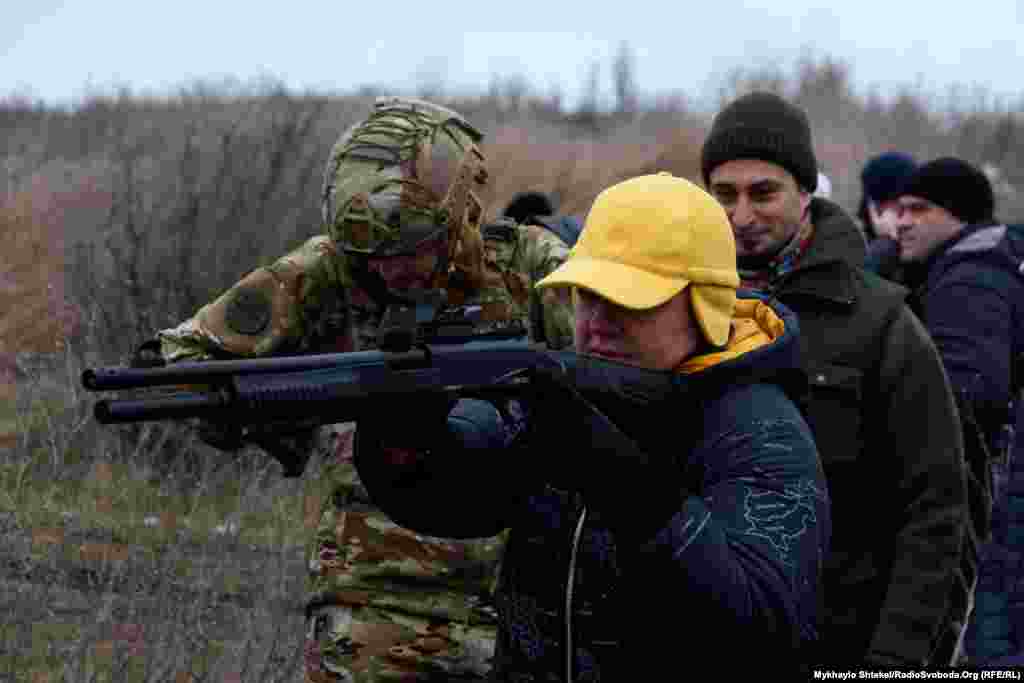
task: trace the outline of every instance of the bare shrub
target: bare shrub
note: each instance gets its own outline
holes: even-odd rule
[[[25,189],[0,196],[0,242],[5,246],[0,252],[0,390],[0,403],[6,407],[0,415],[0,439],[9,443],[13,438],[14,407],[27,401],[26,381],[42,365],[60,363],[69,341],[80,327],[81,314],[69,297],[65,275],[64,226],[66,213],[89,200],[87,191],[56,192],[42,178],[37,178]]]
[[[315,200],[326,146],[318,127],[324,108],[324,99],[298,99],[283,92],[260,98],[204,101],[201,106],[190,98],[168,105],[177,115],[163,117],[166,125],[125,127],[113,135],[107,162],[114,192],[109,215],[99,233],[76,244],[76,289],[97,316],[96,327],[104,347],[124,353],[157,330],[191,315],[202,304],[257,265],[270,260],[319,229],[319,215]]]
[[[0,321],[0,353],[11,354],[23,352],[52,353],[62,350],[66,338],[75,328],[76,314],[65,298],[63,241],[61,212],[66,209],[65,198],[52,192],[40,181],[31,190],[4,196],[0,202],[0,239],[6,247],[0,254],[0,310],[5,311]]]
[[[557,141],[544,140],[531,129],[517,126],[506,126],[496,130],[484,146],[493,178],[488,199],[493,212],[501,209],[516,192],[529,189],[548,192],[560,213],[585,215],[597,194],[606,187],[632,175],[662,170],[694,178],[697,172],[694,160],[693,131],[673,129],[655,130],[645,134],[650,144],[632,144],[618,139]]]
[[[256,266],[267,263],[321,229],[318,196],[326,155],[339,134],[369,109],[375,89],[334,96],[294,93],[272,81],[253,84],[196,82],[166,97],[140,97],[125,91],[92,94],[74,107],[55,108],[15,94],[0,100],[0,149],[6,181],[0,213],[7,248],[0,257],[0,307],[0,374],[10,379],[18,370],[18,351],[58,350],[65,343],[66,365],[122,362],[133,348],[159,329],[181,321]],[[607,73],[594,64],[584,84],[589,98],[578,111],[565,111],[559,91],[540,95],[523,76],[497,77],[483,95],[437,92],[442,102],[462,112],[484,132],[492,182],[486,199],[491,217],[518,191],[534,189],[550,193],[560,212],[585,215],[598,191],[630,175],[661,171],[699,180],[699,149],[714,111],[694,111],[682,90],[649,98],[635,91],[635,76],[626,45]],[[859,170],[868,157],[888,149],[902,149],[924,159],[954,153],[987,168],[996,182],[1002,218],[1021,220],[1024,211],[1024,151],[1021,106],[997,101],[979,89],[955,91],[944,99],[911,84],[890,96],[854,90],[850,65],[827,57],[802,59],[790,72],[777,67],[734,70],[719,87],[718,104],[753,89],[768,89],[787,96],[806,109],[814,127],[816,152],[839,203],[852,210],[859,199]],[[599,100],[601,73],[610,75],[619,111],[602,111]],[[172,450],[187,447],[177,438],[157,440]],[[137,442],[116,446],[121,454],[137,453]],[[77,389],[67,392],[67,401],[80,401]]]

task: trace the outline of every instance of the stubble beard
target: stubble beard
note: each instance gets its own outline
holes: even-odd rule
[[[799,229],[799,224],[790,226],[786,233],[788,237],[771,243],[761,250],[757,250],[758,243],[754,240],[752,246],[755,251],[747,251],[741,255],[739,251],[744,242],[742,237],[736,237],[737,249],[737,264],[739,268],[746,270],[760,270],[770,265],[772,261],[795,237]],[[754,228],[752,232],[760,232],[760,228]]]

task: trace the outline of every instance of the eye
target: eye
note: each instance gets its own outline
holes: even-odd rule
[[[736,201],[736,192],[730,189],[722,188],[714,188],[712,193],[718,202],[724,205],[730,205]]]

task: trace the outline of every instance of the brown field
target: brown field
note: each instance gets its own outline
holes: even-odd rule
[[[0,145],[7,176],[0,200],[0,459],[0,681],[293,681],[301,670],[303,545],[318,487],[315,461],[300,480],[283,480],[278,465],[255,449],[227,455],[200,444],[185,424],[102,429],[91,421],[89,397],[78,387],[79,372],[88,365],[115,364],[156,330],[178,322],[249,270],[320,231],[318,197],[325,156],[338,134],[371,106],[369,95],[329,96],[293,93],[276,86],[236,89],[196,84],[162,100],[121,94],[91,96],[73,109],[55,109],[14,97],[0,99]],[[683,96],[637,100],[614,111],[562,111],[558,99],[498,85],[488,95],[444,99],[484,130],[492,185],[486,200],[493,216],[515,192],[532,188],[552,193],[563,212],[584,215],[597,192],[618,179],[660,169],[696,179],[700,146],[711,113],[692,110]],[[793,74],[737,73],[722,90],[723,99],[757,86],[778,89],[806,108],[813,122],[819,163],[832,180],[835,199],[849,211],[856,208],[862,162],[882,150],[897,148],[927,159],[950,153],[1001,169],[1001,216],[1024,222],[1024,105],[1007,106],[982,94],[937,96],[910,89],[889,99],[853,91],[846,66],[826,60],[803,64]]]

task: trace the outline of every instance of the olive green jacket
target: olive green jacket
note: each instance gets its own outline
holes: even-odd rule
[[[810,206],[815,230],[811,243],[795,269],[771,284],[770,292],[796,313],[811,385],[807,405],[808,418],[819,446],[832,501],[833,542],[824,573],[823,661],[885,665],[943,664],[932,655],[957,607],[950,602],[962,577],[960,565],[967,508],[963,448],[955,402],[939,355],[924,327],[904,303],[907,290],[863,270],[865,242],[856,224],[833,203],[815,198]]]

